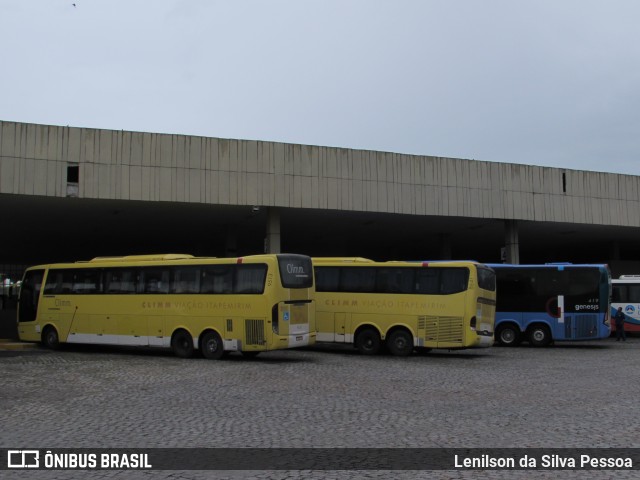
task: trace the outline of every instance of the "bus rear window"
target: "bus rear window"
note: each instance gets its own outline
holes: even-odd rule
[[[496,277],[495,272],[491,269],[478,266],[477,265],[478,286],[482,289],[489,291],[496,291]]]
[[[310,257],[299,255],[277,255],[278,263],[283,287],[288,288],[309,288],[313,286],[313,271]]]

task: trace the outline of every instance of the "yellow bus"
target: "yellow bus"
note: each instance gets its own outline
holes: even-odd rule
[[[313,275],[311,257],[290,254],[260,255],[226,259],[197,257],[189,255],[164,254],[115,257],[101,257],[82,262],[34,266],[27,269],[24,274],[18,304],[18,332],[22,341],[40,341],[45,347],[56,348],[62,343],[101,344],[171,348],[178,357],[189,357],[198,349],[205,358],[219,359],[229,352],[239,351],[246,356],[254,356],[263,351],[312,345],[316,337]]]
[[[468,261],[426,262],[377,262],[362,258],[313,258],[316,287],[316,318],[318,330],[317,342],[351,343],[363,354],[376,354],[385,346],[393,355],[408,356],[416,349],[457,349],[492,346],[495,316],[496,282],[493,270],[479,263]]]

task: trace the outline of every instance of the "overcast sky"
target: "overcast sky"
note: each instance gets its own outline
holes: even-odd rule
[[[0,0],[0,119],[21,122],[287,142],[623,173],[640,175],[640,0],[95,0]]]

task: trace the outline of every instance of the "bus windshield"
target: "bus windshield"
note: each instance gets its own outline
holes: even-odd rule
[[[300,288],[310,288],[313,284],[313,272],[311,258],[300,255],[290,254],[281,255],[277,255],[281,279],[282,279],[282,287],[295,289]]]

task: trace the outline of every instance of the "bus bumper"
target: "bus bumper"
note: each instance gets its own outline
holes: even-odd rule
[[[298,347],[309,346],[315,344],[316,338],[316,334],[304,333],[306,334],[302,334],[292,335],[288,336],[288,348],[294,348]]]
[[[475,346],[479,348],[483,348],[492,346],[494,343],[494,338],[493,333],[488,332],[482,335],[479,331],[477,334],[477,341]]]

